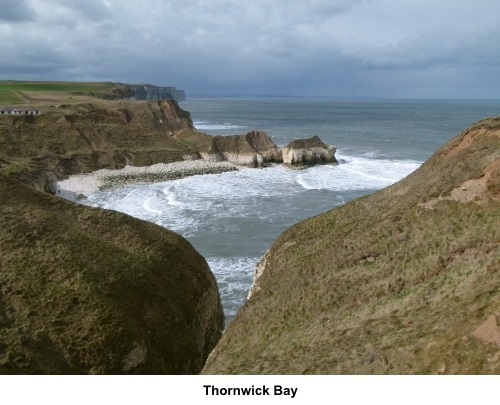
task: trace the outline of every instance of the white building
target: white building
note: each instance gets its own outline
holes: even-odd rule
[[[16,107],[8,106],[6,107],[0,107],[0,115],[40,115],[42,111],[33,107]]]

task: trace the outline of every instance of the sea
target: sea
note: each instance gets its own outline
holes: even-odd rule
[[[318,135],[324,143],[336,145],[338,165],[313,166],[304,170],[291,169],[280,165],[264,168],[244,168],[238,171],[214,175],[200,175],[167,182],[150,184],[132,184],[119,188],[104,190],[90,195],[86,203],[93,206],[120,211],[170,229],[184,236],[206,259],[217,280],[225,313],[227,325],[245,302],[251,285],[255,266],[280,233],[301,220],[340,206],[356,198],[391,185],[414,171],[439,147],[473,123],[485,117],[500,115],[500,100],[354,100],[319,98],[197,98],[181,103],[181,107],[190,112],[196,129],[209,134],[233,135],[258,130],[267,132],[278,146],[283,146],[292,140]]]

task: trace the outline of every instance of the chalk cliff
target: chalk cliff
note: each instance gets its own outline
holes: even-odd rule
[[[114,87],[103,91],[79,92],[75,92],[74,94],[84,95],[109,100],[146,100],[150,101],[173,100],[178,102],[185,101],[186,95],[184,90],[179,90],[174,87],[170,87],[158,86],[150,84],[138,84],[114,83]]]
[[[299,223],[287,230],[274,242],[257,267],[251,296],[228,327],[202,372],[207,374],[499,374],[500,313],[500,117],[477,122],[441,148],[419,169],[395,185]]]
[[[129,97],[138,100],[166,100],[185,101],[186,97],[184,90],[179,90],[174,87],[167,87],[157,86],[149,84],[121,84],[131,91],[134,94]]]
[[[196,150],[204,160],[213,161],[227,161],[236,164],[254,167],[261,167],[267,164],[278,163],[283,163],[290,166],[296,166],[320,164],[337,163],[334,155],[336,150],[334,146],[324,144],[317,136],[304,140],[296,140],[283,148],[279,148],[264,131],[252,131],[243,135],[222,136],[218,134],[214,136],[191,130],[185,130],[177,132],[174,137]]]
[[[308,165],[332,163],[338,163],[335,157],[336,148],[332,145],[324,144],[317,135],[304,140],[294,140],[282,149],[283,163],[291,166],[298,165]]]

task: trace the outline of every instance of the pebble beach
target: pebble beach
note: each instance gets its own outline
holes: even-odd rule
[[[185,161],[170,163],[160,163],[145,167],[126,166],[121,169],[103,169],[86,174],[73,175],[66,179],[58,182],[58,194],[62,197],[74,200],[83,196],[87,196],[103,189],[122,185],[134,182],[147,182],[149,183],[173,180],[195,175],[214,174],[238,170],[236,166],[227,162],[210,162],[202,160],[187,160]]]

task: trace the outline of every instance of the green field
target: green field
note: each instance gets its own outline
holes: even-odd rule
[[[0,81],[0,91],[5,90],[40,92],[45,92],[49,91],[56,92],[79,92],[104,91],[117,86],[110,82],[83,83],[81,82],[38,82],[16,81]]]
[[[0,104],[17,104],[22,103],[25,101],[19,97],[16,93],[10,90],[6,89],[4,89],[0,87]]]
[[[67,101],[71,100],[76,95],[84,95],[92,97],[97,97],[117,87],[116,84],[109,82],[69,82],[47,81],[21,81],[8,80],[4,81],[0,81],[0,104],[6,105],[15,104],[30,104],[45,103],[50,100]]]

